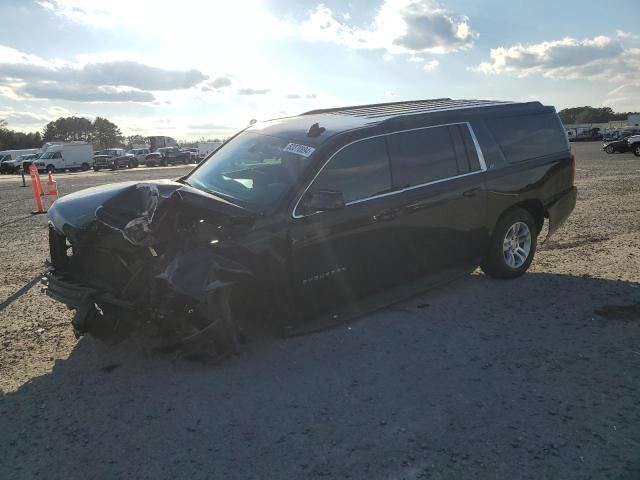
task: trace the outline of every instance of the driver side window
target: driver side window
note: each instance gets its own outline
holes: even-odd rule
[[[392,187],[390,167],[385,137],[377,137],[356,142],[342,149],[327,163],[309,188],[309,192],[326,190],[337,191],[341,192],[346,203],[364,199],[390,191]]]

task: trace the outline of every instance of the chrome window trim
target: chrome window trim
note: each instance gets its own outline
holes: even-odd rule
[[[457,125],[466,125],[472,139],[478,158],[480,166],[480,170],[445,178],[384,193],[345,203],[345,207],[367,201],[402,193],[419,188],[482,173],[487,171],[486,163],[479,143],[470,122],[467,121],[463,122],[457,122],[395,131],[382,134],[374,135],[356,140],[345,145],[340,148],[327,159],[314,176],[300,195],[299,195],[292,211],[292,218],[296,219],[308,217],[321,212],[316,212],[305,215],[298,215],[296,212],[300,202],[310,187],[329,162],[339,153],[344,149],[356,143],[375,138],[384,137],[401,133],[427,129]]]

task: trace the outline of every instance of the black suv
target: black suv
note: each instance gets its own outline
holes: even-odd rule
[[[388,304],[397,285],[429,285],[480,265],[488,275],[509,279],[523,274],[530,265],[546,217],[551,235],[573,210],[576,201],[575,160],[555,108],[539,104],[442,99],[317,110],[293,117],[253,125],[235,136],[189,174],[177,180],[109,185],[59,198],[49,211],[52,268],[48,273],[48,295],[76,309],[73,325],[77,334],[121,335],[137,322],[150,321],[166,336],[219,349],[233,348],[241,332],[261,321],[287,331],[301,327],[309,317],[336,318],[338,306],[356,314],[369,298],[386,298],[376,305]]]

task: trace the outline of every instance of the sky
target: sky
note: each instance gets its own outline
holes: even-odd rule
[[[116,123],[125,135],[168,135],[177,139],[224,138],[245,127],[251,119],[263,120],[297,114],[317,108],[442,97],[526,101],[537,100],[560,109],[575,106],[609,106],[618,111],[640,111],[640,1],[456,0],[265,0],[168,1],[104,0],[0,0],[0,119],[6,119],[9,128],[22,131],[42,130],[46,123],[61,116],[105,117]]]

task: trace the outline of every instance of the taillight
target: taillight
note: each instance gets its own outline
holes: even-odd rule
[[[576,157],[574,153],[572,152],[570,152],[570,161],[572,173],[572,186],[575,182],[576,170]]]

